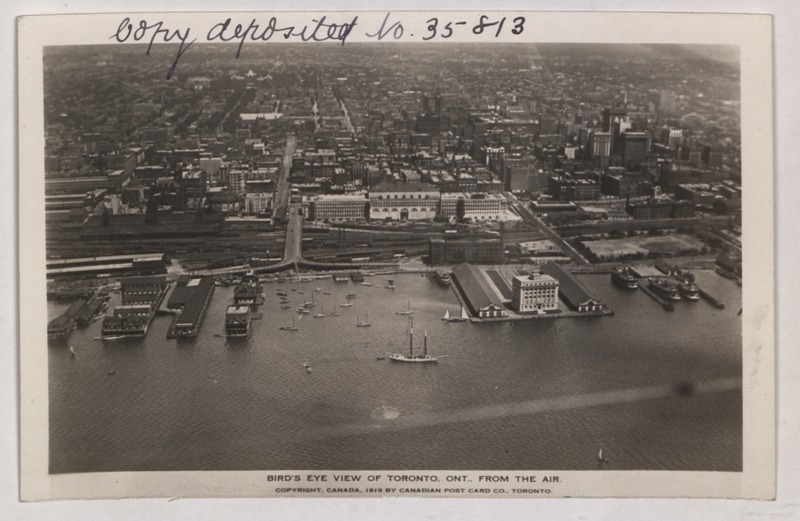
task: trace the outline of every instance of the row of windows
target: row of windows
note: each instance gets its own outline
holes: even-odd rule
[[[406,210],[412,212],[435,212],[435,208],[405,208],[402,210]],[[372,211],[376,213],[383,212],[387,213],[392,212],[397,212],[401,210],[397,208],[374,208]]]
[[[390,195],[385,196],[386,200],[393,199],[391,200],[398,199],[437,199],[438,197],[425,194],[425,195],[420,194],[412,195],[407,196],[406,194],[401,194],[399,198],[397,194],[392,195],[394,196]],[[376,199],[380,200],[384,199],[383,195],[377,195]]]

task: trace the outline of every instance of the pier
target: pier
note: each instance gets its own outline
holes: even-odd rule
[[[672,303],[665,299],[659,296],[650,288],[645,284],[640,281],[639,288],[648,295],[661,305],[665,310],[670,311],[674,311],[674,307]]]
[[[708,302],[718,309],[724,309],[725,305],[720,301],[703,289],[698,287],[699,293],[702,299]]]

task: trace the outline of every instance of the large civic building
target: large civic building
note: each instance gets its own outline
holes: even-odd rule
[[[346,221],[365,220],[365,209],[369,201],[364,193],[358,194],[346,194],[320,195],[313,198],[311,202],[313,203],[313,218],[318,221]]]
[[[554,311],[558,311],[558,300],[559,282],[552,276],[545,274],[532,274],[530,275],[516,275],[512,280],[512,307],[520,313],[533,312],[540,313]]]
[[[398,185],[382,184],[369,191],[371,219],[382,220],[432,220],[436,217],[439,204],[440,194],[435,186],[423,183],[407,183]]]
[[[482,221],[487,220],[504,221],[510,218],[507,199],[501,195],[492,193],[484,194],[475,194],[471,195],[462,193],[442,193],[441,198],[440,213],[441,217],[455,217],[457,213],[458,200],[463,200],[464,208],[464,217],[469,218],[473,221]]]

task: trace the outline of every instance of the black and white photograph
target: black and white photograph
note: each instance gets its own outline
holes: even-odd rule
[[[724,481],[739,479],[748,472],[748,428],[755,428],[744,389],[772,366],[771,311],[753,304],[772,301],[770,244],[757,206],[771,199],[771,141],[745,142],[743,106],[753,107],[745,66],[755,55],[736,42],[687,39],[629,42],[537,39],[535,12],[438,13],[220,14],[190,26],[155,14],[105,15],[101,41],[42,44],[38,69],[40,105],[30,118],[40,141],[20,144],[35,158],[38,196],[20,202],[20,213],[37,216],[39,235],[19,239],[32,247],[30,287],[21,279],[22,300],[35,291],[38,304],[21,312],[43,377],[44,473],[60,481],[121,473],[260,471],[269,496],[538,497],[580,495],[639,495],[634,488],[593,490],[575,483],[595,476],[686,475]],[[738,485],[703,495],[749,495]],[[754,356],[747,330],[761,342]],[[771,114],[769,98],[756,108]],[[770,393],[759,404],[771,411]]]

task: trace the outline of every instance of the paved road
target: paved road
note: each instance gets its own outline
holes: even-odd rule
[[[512,194],[508,192],[504,192],[508,200],[513,204],[520,214],[528,223],[533,224],[549,239],[559,246],[562,251],[567,254],[576,265],[589,265],[588,261],[559,235],[550,228],[542,221],[534,215],[526,205],[520,201]]]
[[[302,235],[303,221],[302,206],[299,204],[291,204],[288,206],[287,227],[283,258],[283,262],[293,264],[298,261],[302,260]]]
[[[297,144],[297,136],[292,134],[287,137],[285,146],[280,175],[278,180],[277,193],[277,199],[275,205],[274,214],[275,218],[280,219],[285,218],[289,203],[291,192],[291,186],[289,179],[293,157]]]

